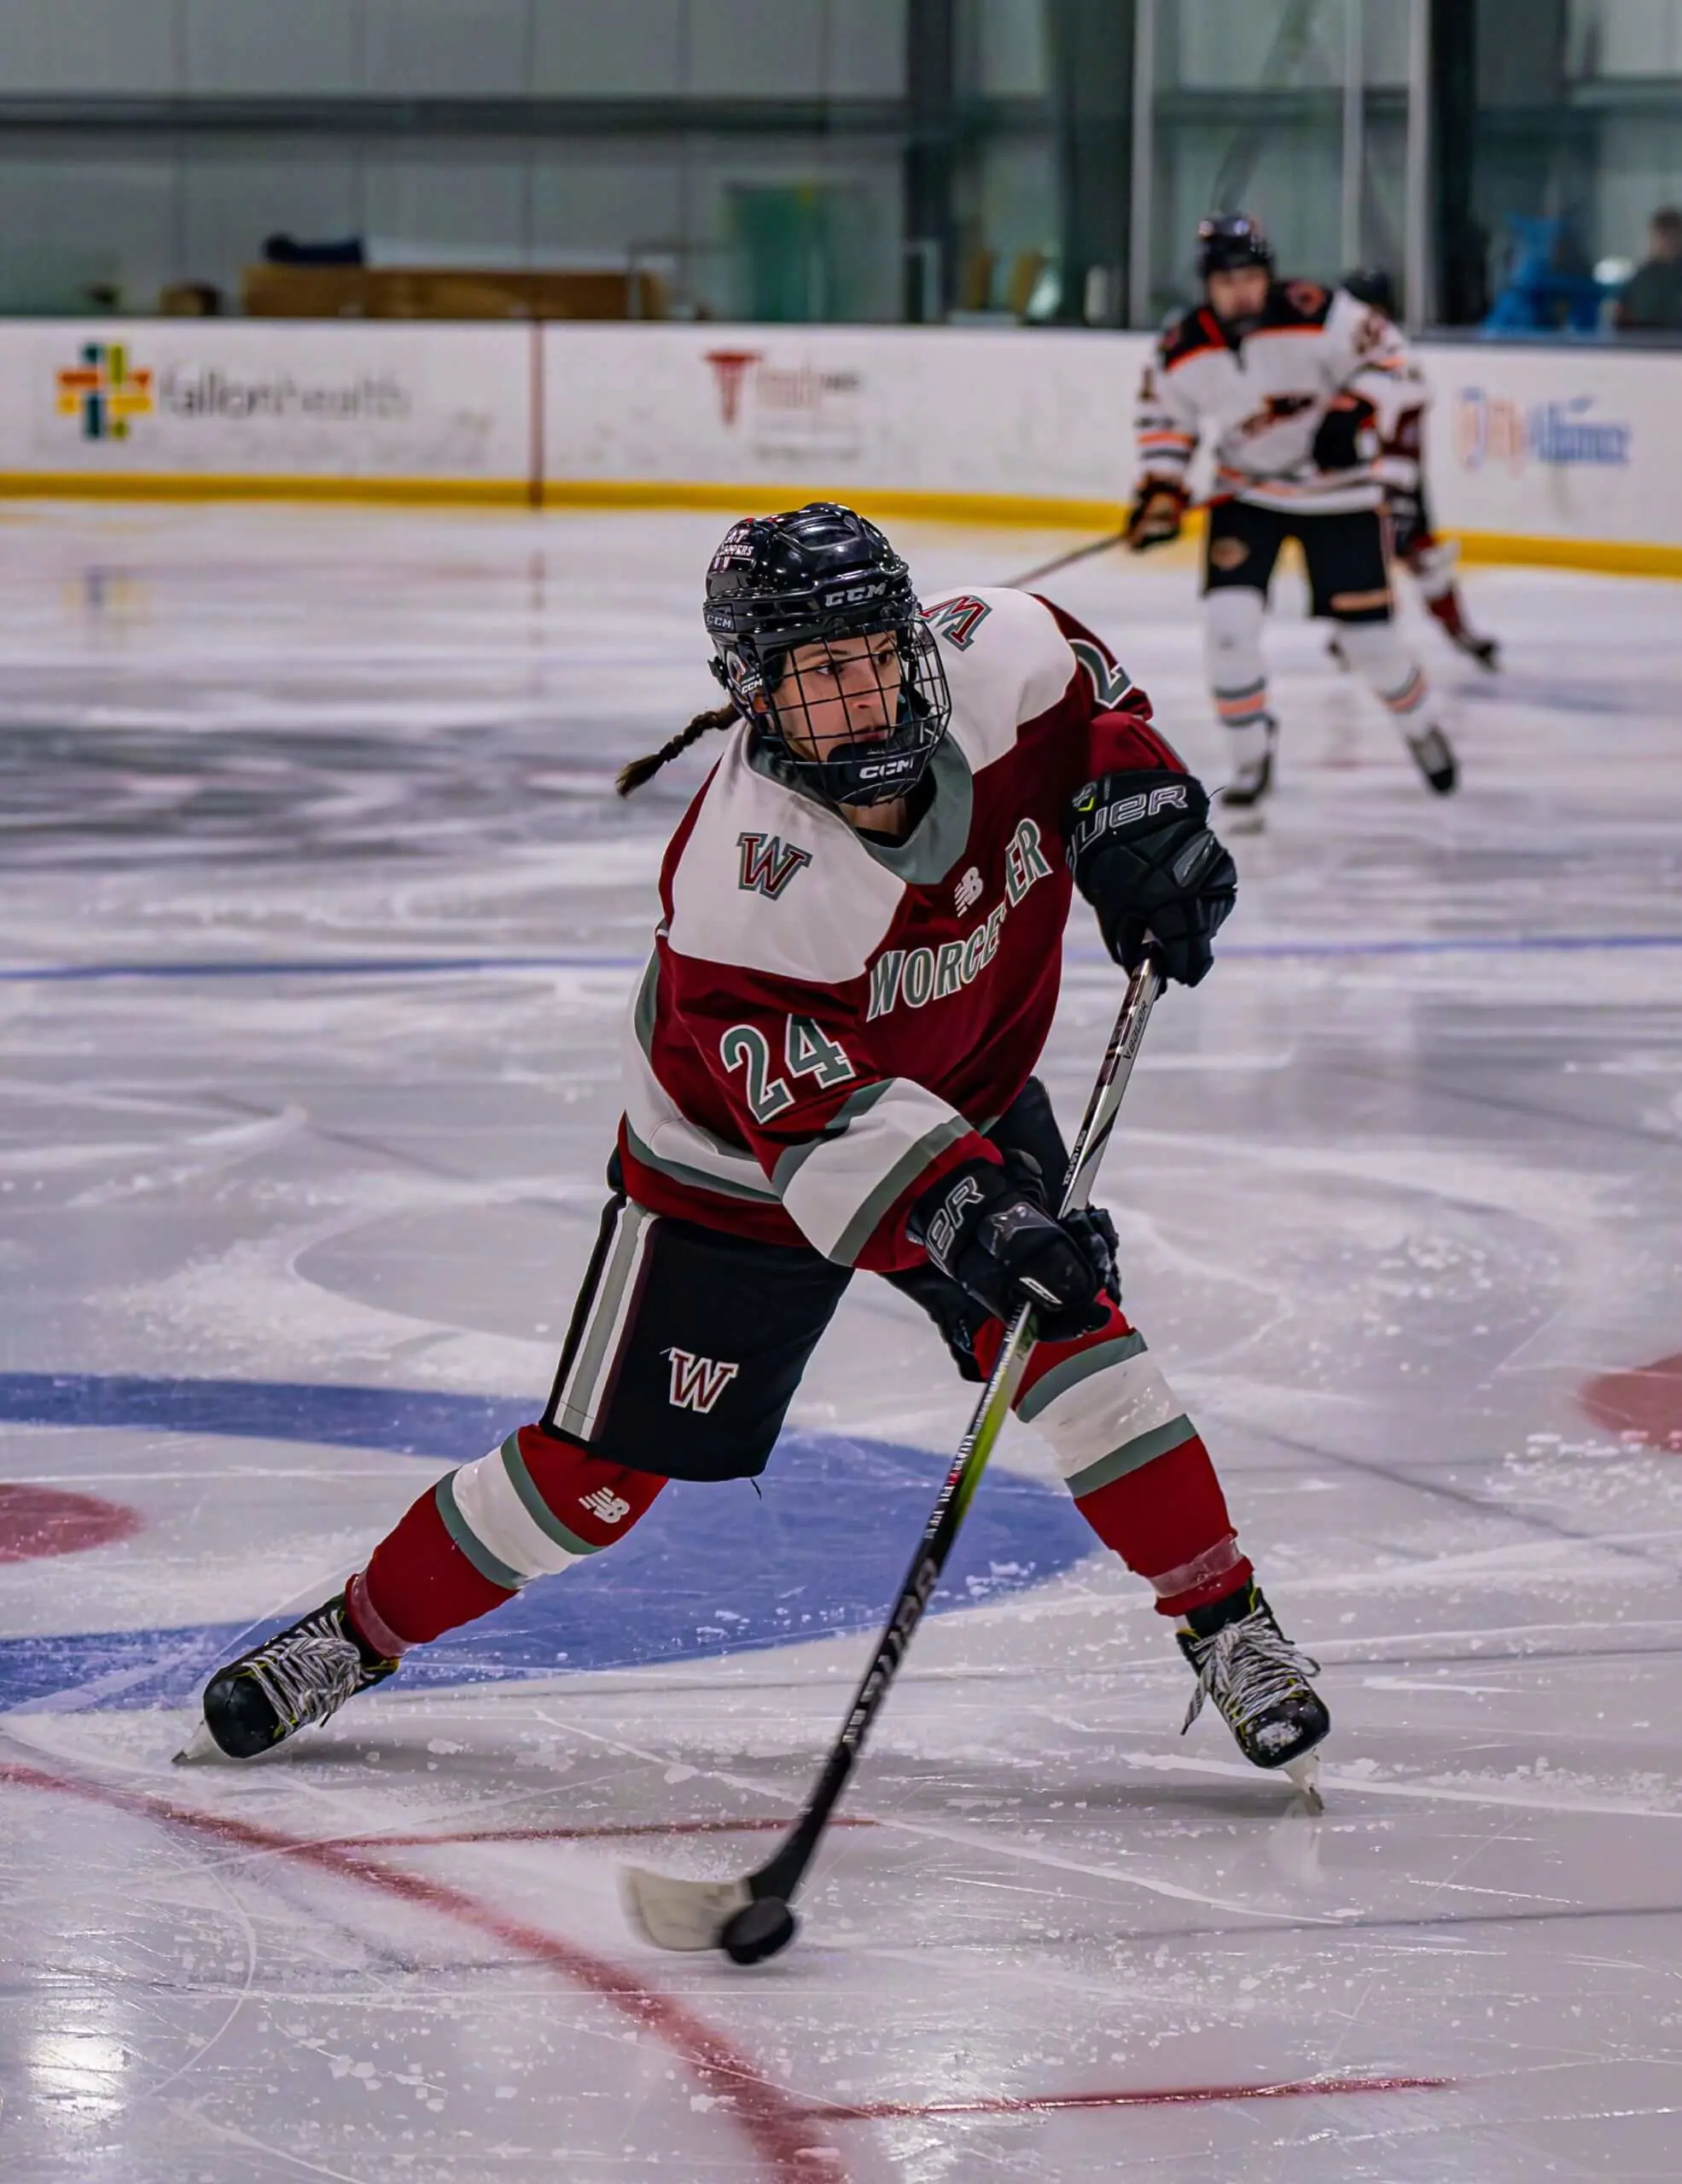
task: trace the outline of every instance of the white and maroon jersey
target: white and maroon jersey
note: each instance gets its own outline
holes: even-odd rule
[[[1309,281],[1274,282],[1260,326],[1234,345],[1207,305],[1171,323],[1142,380],[1136,420],[1142,476],[1182,483],[1200,438],[1209,438],[1215,463],[1213,494],[1276,509],[1335,514],[1379,506],[1383,487],[1371,464],[1332,473],[1316,469],[1309,450],[1330,398],[1346,389],[1373,404],[1379,440],[1390,439],[1402,415],[1423,408],[1429,396],[1410,350],[1391,320],[1342,290],[1330,291]]]
[[[904,1229],[911,1202],[963,1160],[998,1157],[980,1134],[1007,1109],[1034,1069],[1053,1019],[1072,883],[1064,859],[1064,819],[1074,793],[1105,770],[1184,769],[1150,723],[1149,704],[1093,636],[1034,595],[992,589],[948,596],[927,607],[952,693],[952,723],[931,764],[929,804],[903,843],[869,840],[800,787],[775,750],[741,723],[668,845],[661,879],[662,919],[628,1026],[620,1153],[630,1197],[649,1209],[763,1241],[812,1246],[835,1261],[888,1271],[922,1262]]]

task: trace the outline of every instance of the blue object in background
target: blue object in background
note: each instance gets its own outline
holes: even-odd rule
[[[837,1434],[786,1432],[760,1483],[672,1484],[625,1542],[559,1577],[540,1579],[498,1611],[412,1654],[402,1670],[404,1687],[451,1685],[714,1656],[876,1626],[886,1616],[950,1459],[946,1455]],[[531,1400],[301,1384],[0,1374],[0,1422],[201,1433],[375,1448],[445,1462],[470,1459],[533,1414]],[[212,1669],[284,1619],[254,1625],[213,1624],[0,1640],[0,1710],[31,1704],[61,1709],[185,1704]],[[935,1613],[981,1603],[1048,1580],[1096,1550],[1091,1534],[1062,1489],[995,1469],[985,1480],[931,1606]]]
[[[1511,264],[1481,330],[1490,333],[1537,332],[1594,334],[1599,330],[1603,299],[1617,290],[1603,286],[1591,275],[1559,270],[1565,225],[1559,218],[1510,214],[1508,223],[1513,253]]]

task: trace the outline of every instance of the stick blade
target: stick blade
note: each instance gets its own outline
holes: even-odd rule
[[[684,1879],[627,1866],[620,1875],[621,1901],[629,1923],[652,1945],[666,1950],[693,1952],[719,1949],[725,1924],[754,1900],[745,1879],[719,1882]]]

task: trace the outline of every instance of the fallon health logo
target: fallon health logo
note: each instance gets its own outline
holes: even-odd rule
[[[125,343],[92,341],[81,346],[78,364],[56,371],[56,414],[77,419],[84,441],[128,441],[133,420],[148,417],[203,427],[272,424],[353,427],[405,422],[412,414],[415,400],[408,386],[392,370],[355,370],[333,378],[302,379],[283,368],[244,373],[198,362],[171,363],[160,369],[137,369]]]
[[[79,418],[81,437],[86,440],[126,440],[132,420],[151,415],[154,407],[153,372],[133,366],[126,343],[89,342],[82,346],[79,365],[56,372],[56,409],[58,415]]]
[[[1633,427],[1630,423],[1591,416],[1595,397],[1586,395],[1521,408],[1510,399],[1475,387],[1460,389],[1452,420],[1456,455],[1464,468],[1474,471],[1498,463],[1517,473],[1533,461],[1551,468],[1580,467],[1622,468],[1630,463]]]

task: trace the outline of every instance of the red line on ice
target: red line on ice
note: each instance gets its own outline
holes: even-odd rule
[[[359,1856],[346,1844],[316,1841],[92,1780],[58,1775],[30,1766],[0,1763],[0,1782],[70,1796],[242,1848],[288,1856],[454,1920],[567,1978],[663,2041],[730,2109],[754,2148],[764,2173],[778,2184],[812,2184],[816,2174],[845,2179],[833,2150],[814,2143],[812,2126],[823,2118],[764,2076],[723,2037],[674,1999],[608,1960],[492,1909],[460,1890]]]
[[[1584,1410],[1593,1422],[1621,1433],[1637,1433],[1649,1447],[1682,1454],[1682,1355],[1660,1358],[1646,1368],[1610,1372],[1589,1380],[1579,1396]]]
[[[1273,2099],[1452,2088],[1457,2081],[1434,2076],[1314,2079],[1256,2084],[994,2097],[951,2102],[879,2102],[853,2105],[815,2104],[800,2111],[818,2122],[871,2121],[1144,2106],[1169,2106]]]

